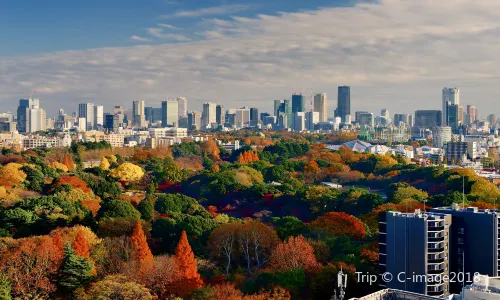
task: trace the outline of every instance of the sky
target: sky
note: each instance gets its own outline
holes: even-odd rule
[[[301,92],[309,99],[311,93],[328,93],[328,115],[336,108],[337,86],[351,85],[351,110],[368,110],[378,115],[382,108],[389,108],[391,113],[412,113],[418,109],[440,109],[442,87],[460,87],[462,105],[472,104],[478,108],[480,117],[500,112],[500,0],[389,0],[367,1],[341,0],[141,0],[94,0],[78,1],[56,0],[0,0],[0,111],[15,111],[20,98],[26,98],[32,90],[49,116],[55,116],[60,107],[69,112],[76,111],[78,103],[90,102],[103,105],[108,112],[114,104],[131,108],[133,100],[145,100],[147,106],[159,107],[162,99],[183,96],[188,97],[188,109],[200,111],[204,102],[217,102],[228,108],[251,106],[271,113],[274,99],[289,99],[294,91]]]

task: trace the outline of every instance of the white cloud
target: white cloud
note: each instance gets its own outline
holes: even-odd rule
[[[162,23],[157,24],[158,26],[170,29],[180,29],[180,28],[170,24]]]
[[[73,112],[78,102],[87,101],[105,104],[108,109],[115,104],[130,107],[133,100],[145,99],[149,105],[158,106],[163,98],[170,96],[188,96],[190,109],[200,110],[204,101],[217,101],[227,108],[245,105],[258,107],[271,111],[272,100],[289,97],[294,90],[310,90],[328,93],[330,115],[336,106],[337,85],[352,85],[352,111],[364,109],[377,113],[380,108],[387,107],[393,112],[411,112],[417,109],[440,109],[441,88],[445,86],[458,86],[461,90],[461,103],[477,105],[482,117],[491,112],[500,112],[500,92],[497,88],[500,71],[500,0],[484,0],[473,2],[466,0],[382,0],[377,3],[364,3],[345,8],[327,8],[297,13],[283,13],[275,16],[261,15],[254,18],[235,17],[228,21],[215,20],[203,24],[203,31],[197,33],[203,40],[131,47],[92,49],[81,51],[67,51],[27,57],[0,57],[0,110],[14,109],[18,99],[29,93],[33,87],[50,115],[55,114],[59,106]],[[152,28],[147,31],[150,36],[168,41],[178,41],[185,37],[165,33],[162,28]]]
[[[163,29],[161,28],[147,28],[147,30],[148,34],[154,37],[161,39],[165,39],[183,42],[189,41],[192,40],[188,37],[184,35],[180,34],[175,34],[165,33]]]
[[[247,10],[252,7],[249,5],[221,5],[223,6],[209,7],[196,10],[182,10],[175,13],[171,15],[164,15],[163,17],[169,18],[170,17],[199,17],[215,15],[222,15],[231,14]]]
[[[144,42],[145,41],[151,41],[147,38],[142,37],[135,35],[134,35],[130,37],[131,40]]]

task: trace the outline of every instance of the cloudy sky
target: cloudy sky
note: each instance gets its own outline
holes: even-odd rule
[[[114,105],[122,105],[130,109],[132,100],[144,99],[148,106],[159,106],[162,99],[169,97],[187,96],[189,110],[201,110],[202,103],[209,101],[220,103],[227,107],[253,106],[270,111],[274,99],[290,98],[293,91],[301,91],[305,94],[326,92],[329,98],[328,109],[331,116],[336,106],[337,85],[351,85],[352,110],[368,110],[378,114],[381,108],[389,108],[391,112],[410,113],[417,109],[441,109],[441,89],[445,86],[461,88],[461,104],[478,106],[480,117],[500,112],[500,0],[382,0],[378,1],[326,0],[142,0],[94,0],[78,1],[56,0],[0,0],[0,111],[14,111],[20,98],[27,97],[33,89],[50,116],[54,116],[59,108],[75,112],[78,103],[91,102],[104,105],[107,111]]]

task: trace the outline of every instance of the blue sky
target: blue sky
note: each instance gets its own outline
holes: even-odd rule
[[[19,99],[27,96],[33,90],[50,117],[54,116],[60,107],[70,112],[75,111],[78,103],[89,102],[104,105],[107,111],[115,104],[130,108],[133,100],[145,100],[147,105],[158,107],[163,99],[180,96],[188,97],[188,110],[201,110],[202,103],[210,101],[222,104],[227,108],[253,106],[271,112],[273,100],[289,98],[294,91],[327,93],[329,116],[336,107],[337,85],[351,85],[352,111],[365,110],[378,114],[382,108],[389,108],[391,113],[412,113],[417,109],[441,109],[441,89],[446,86],[461,88],[461,103],[476,105],[482,118],[500,110],[500,91],[497,87],[500,73],[500,0],[358,0],[269,0],[265,1],[179,0],[88,0],[84,1],[52,0],[0,0],[0,111],[15,111]]]
[[[175,39],[156,39],[147,32],[148,28],[161,28],[163,34],[171,34],[182,35],[195,40],[204,38],[195,34],[203,25],[203,20],[209,18],[228,20],[231,16],[250,17],[260,14],[276,15],[280,12],[293,12],[331,6],[348,6],[354,3],[344,0],[274,0],[268,1],[256,0],[252,1],[234,0],[229,1],[217,0],[143,0],[93,0],[79,1],[57,0],[25,0],[0,0],[0,41],[8,41],[0,49],[0,56],[28,55],[65,50],[78,50],[91,48],[128,46],[142,43],[130,37],[135,36],[151,40],[141,44],[153,44],[183,42]],[[165,28],[157,24],[168,24]]]

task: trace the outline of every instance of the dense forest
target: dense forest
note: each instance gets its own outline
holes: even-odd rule
[[[378,273],[378,214],[388,210],[408,211],[457,203],[487,208],[493,208],[500,195],[496,186],[467,169],[448,170],[442,167],[422,167],[408,163],[403,157],[357,153],[346,147],[331,152],[323,145],[333,140],[327,136],[304,136],[285,133],[262,134],[247,132],[215,137],[224,141],[240,140],[243,146],[229,153],[211,138],[204,142],[188,141],[166,148],[148,149],[144,148],[112,149],[105,143],[75,143],[69,148],[33,149],[18,153],[3,148],[0,158],[0,299],[329,299],[334,295],[336,275],[341,268],[348,276],[347,298],[359,296],[375,291],[379,287],[356,283],[355,271]],[[331,188],[322,182],[342,184],[340,189]],[[101,164],[94,166],[87,163],[97,159]]]

